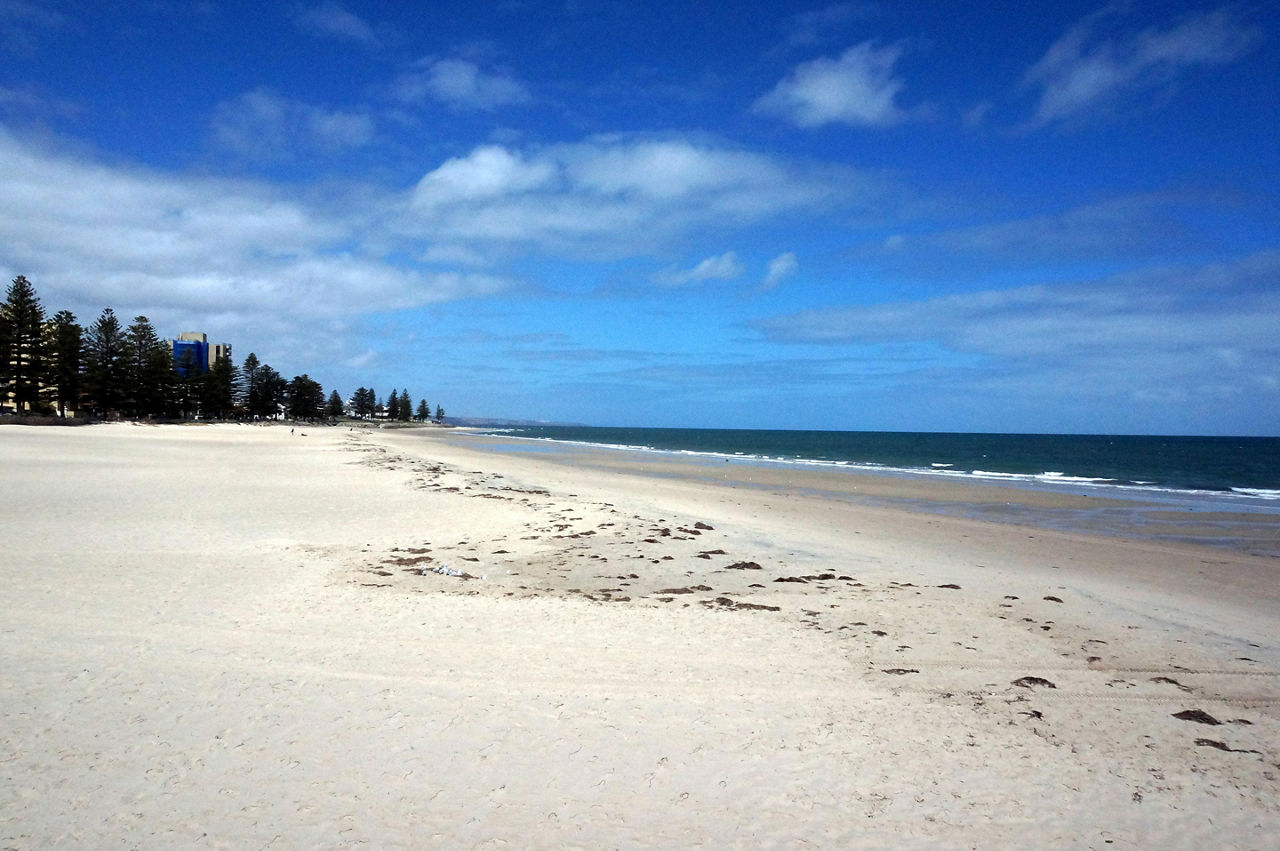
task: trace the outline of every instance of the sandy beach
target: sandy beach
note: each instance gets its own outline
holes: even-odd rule
[[[4,614],[0,666],[0,847],[385,847],[1272,848],[1280,827],[1280,558],[1254,554],[1276,546],[1278,523],[1257,519],[1244,546],[1208,546],[1231,517],[1206,517],[1178,540],[1037,526],[1036,508],[1098,509],[1089,497],[675,460],[591,450],[518,451],[447,430],[115,425],[68,428],[0,427],[0,593]],[[979,506],[970,512],[907,510],[903,502]],[[1159,522],[1162,506],[1135,509],[1135,522]]]

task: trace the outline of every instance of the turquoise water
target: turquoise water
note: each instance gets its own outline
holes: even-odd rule
[[[1093,435],[1046,435],[623,428],[548,426],[492,430],[506,436],[683,453],[699,453],[752,460],[841,466],[946,477],[1014,481],[1036,485],[1233,495],[1248,500],[1280,500],[1280,437],[1184,437]]]

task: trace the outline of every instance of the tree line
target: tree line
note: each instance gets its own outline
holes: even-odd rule
[[[117,417],[134,419],[202,417],[212,419],[287,417],[300,420],[334,419],[344,414],[344,401],[335,389],[326,397],[322,385],[304,373],[288,380],[251,352],[238,368],[229,357],[217,357],[213,364],[175,363],[172,342],[161,338],[147,316],[137,316],[126,328],[108,307],[88,329],[80,326],[71,312],[63,309],[48,319],[32,284],[21,274],[14,279],[0,308],[0,403],[8,398],[19,414],[44,415],[83,411],[102,419]],[[354,417],[425,421],[433,418],[425,398],[414,408],[408,390],[394,391],[384,405],[371,388],[360,387],[352,399]],[[443,420],[444,408],[437,406],[434,419]]]

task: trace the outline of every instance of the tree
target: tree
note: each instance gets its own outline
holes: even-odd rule
[[[58,311],[47,327],[46,350],[48,354],[48,365],[47,380],[52,387],[59,415],[65,417],[68,406],[74,409],[79,407],[84,340],[83,330],[69,310]]]
[[[257,396],[250,401],[250,413],[255,416],[267,417],[274,419],[278,417],[280,409],[287,401],[289,384],[280,374],[267,364],[262,364],[258,369],[257,383],[258,381]]]
[[[400,397],[400,402],[398,410],[396,412],[396,417],[399,421],[408,422],[412,416],[412,402],[407,389],[402,389]]]
[[[110,308],[105,308],[86,335],[85,359],[85,383],[89,399],[100,417],[122,410],[126,391],[125,374],[126,341],[118,319]]]
[[[45,313],[33,287],[24,275],[18,275],[9,287],[5,303],[0,306],[0,379],[19,412],[40,408],[40,388],[45,369]]]
[[[315,420],[321,417],[325,404],[325,398],[321,385],[313,380],[308,375],[304,374],[294,378],[288,385],[288,410],[289,416],[295,419]]]
[[[217,358],[204,379],[201,396],[201,410],[204,417],[215,419],[226,419],[231,413],[238,395],[239,371],[229,357],[222,356]]]
[[[148,318],[142,315],[136,317],[125,333],[125,356],[126,394],[130,415],[137,417],[151,417],[164,414],[169,407],[169,391],[173,376],[172,348],[162,341]]]
[[[419,422],[424,422],[430,419],[430,408],[425,398],[418,403],[416,411],[415,417]]]
[[[327,409],[328,416],[332,419],[342,416],[344,408],[342,398],[336,389],[331,392],[328,402]]]
[[[386,409],[387,413],[387,419],[393,421],[398,420],[399,408],[399,397],[396,390],[393,389],[390,396],[387,401]]]
[[[444,410],[441,406],[437,405],[435,415],[435,420],[438,422],[442,422],[445,416]]]
[[[251,353],[245,360],[241,375],[243,402],[246,412],[252,417],[276,418],[284,398],[288,383],[268,364],[260,363],[255,354]]]
[[[251,352],[245,359],[241,371],[241,395],[238,401],[248,411],[252,414],[252,402],[257,396],[259,392],[259,371],[260,365],[256,354]]]
[[[375,391],[371,388],[360,387],[353,396],[353,405],[356,416],[362,418],[370,418],[375,414],[376,400]]]

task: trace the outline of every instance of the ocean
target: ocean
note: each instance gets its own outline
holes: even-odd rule
[[[1106,492],[1158,491],[1229,497],[1233,504],[1280,501],[1280,437],[1186,437],[1111,435],[1057,435],[635,428],[560,426],[531,426],[487,430],[504,436],[676,453],[694,453],[759,462],[828,465],[888,473],[1016,482],[1030,486]]]

